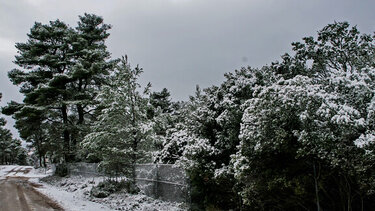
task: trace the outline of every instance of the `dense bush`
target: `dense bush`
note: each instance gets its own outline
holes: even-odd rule
[[[139,189],[132,181],[128,180],[120,180],[120,181],[108,179],[102,182],[101,182],[96,186],[91,189],[90,194],[92,196],[98,198],[104,198],[108,196],[113,193],[119,192],[124,190],[128,193],[133,194],[139,193]]]
[[[68,173],[69,173],[67,164],[64,163],[56,165],[56,167],[55,174],[61,177],[64,177],[68,175]]]

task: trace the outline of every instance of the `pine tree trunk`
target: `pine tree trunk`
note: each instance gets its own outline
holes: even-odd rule
[[[64,104],[63,104],[61,109],[62,113],[64,129],[63,128],[64,145],[65,150],[64,151],[64,159],[66,162],[70,161],[69,155],[70,153],[70,136],[69,132],[67,128],[68,127],[68,123],[67,106]]]
[[[43,155],[43,164],[44,166],[42,167],[46,168],[47,167],[46,162],[46,157],[47,156]]]
[[[133,131],[133,176],[132,174],[134,185],[136,181],[136,173],[135,169],[137,160],[138,159],[137,157],[138,145],[137,132],[135,131]],[[135,90],[131,90],[134,91],[130,94],[132,95],[131,97],[132,103],[131,107],[132,113],[132,122],[133,128],[135,128],[137,120],[136,117],[135,106],[136,102],[135,95]]]
[[[84,122],[84,110],[82,104],[77,104],[78,118],[78,125],[85,123]],[[82,92],[82,88],[83,84],[82,79],[79,79],[78,90],[78,92],[82,93],[80,92]]]
[[[77,104],[78,118],[78,125],[80,125],[84,123],[84,110],[82,104]]]
[[[43,156],[39,155],[39,164],[41,168],[42,166],[42,157]]]
[[[78,119],[77,125],[82,125],[84,122],[84,109],[82,104],[77,104]],[[72,136],[72,144],[74,148],[77,144],[77,139],[82,138],[83,135],[79,134],[78,134],[73,138]],[[82,79],[79,79],[78,90],[79,93],[81,93],[83,88],[83,83]],[[79,129],[78,132],[79,133],[83,132]]]

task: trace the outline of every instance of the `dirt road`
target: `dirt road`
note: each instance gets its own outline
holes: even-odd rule
[[[20,168],[15,168],[9,171],[5,179],[0,180],[0,211],[29,211],[36,210],[34,211],[64,210],[56,203],[33,188],[39,185],[32,183],[28,181],[28,177],[21,176],[17,176],[17,173],[27,174],[30,169],[19,167]]]

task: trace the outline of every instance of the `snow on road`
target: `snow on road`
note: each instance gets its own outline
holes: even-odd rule
[[[0,182],[10,178],[15,179],[20,178],[34,184],[34,189],[53,200],[66,210],[71,211],[103,211],[114,210],[149,211],[180,211],[188,209],[182,204],[162,201],[151,198],[141,194],[135,195],[124,193],[113,194],[106,198],[101,199],[89,197],[89,192],[93,186],[97,185],[104,178],[100,177],[83,177],[79,176],[65,177],[64,178],[52,176],[52,171],[47,171],[44,169],[36,169],[30,166],[0,165]]]
[[[9,179],[26,178],[33,183],[39,184],[41,185],[35,189],[54,200],[59,204],[66,210],[71,211],[106,211],[111,209],[104,205],[97,203],[89,201],[81,196],[73,193],[67,192],[51,185],[45,184],[40,184],[39,180],[44,177],[50,176],[52,172],[41,169],[36,169],[30,166],[3,165],[0,165],[0,180],[4,180],[7,178]]]
[[[36,177],[37,176],[33,171],[32,173],[33,168],[28,166],[0,166],[0,210],[4,211],[23,210],[37,210],[44,211],[63,210],[62,207],[53,200],[42,194],[35,189],[35,186],[40,186],[37,184],[35,184],[29,181],[28,175]]]

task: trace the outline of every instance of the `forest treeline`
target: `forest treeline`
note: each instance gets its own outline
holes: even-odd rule
[[[10,130],[6,128],[5,129],[6,122],[5,118],[1,117],[0,118],[0,165],[7,165],[11,164],[26,165],[28,162],[28,157],[26,149],[22,147],[21,142],[22,141],[18,139],[14,139]],[[0,101],[2,97],[2,93],[0,93]]]
[[[259,68],[245,67],[226,74],[224,83],[201,90],[198,86],[194,95],[186,102],[171,102],[169,90],[153,91],[151,85],[143,87],[137,82],[143,70],[138,66],[132,67],[126,56],[116,59],[111,58],[105,43],[111,26],[104,23],[102,17],[91,14],[83,14],[74,29],[60,20],[52,21],[47,24],[37,23],[31,28],[26,42],[15,44],[18,51],[14,61],[18,68],[10,71],[8,75],[13,84],[17,85],[24,96],[23,103],[11,102],[2,109],[2,113],[13,116],[21,138],[32,146],[42,165],[47,161],[60,164],[79,161],[99,162],[102,170],[111,177],[126,175],[134,180],[135,174],[134,164],[145,162],[172,163],[185,169],[190,179],[191,189],[192,210],[371,210],[375,204],[375,35],[363,34],[346,22],[337,22],[329,24],[319,31],[315,37],[305,37],[299,42],[292,43],[292,53],[282,55],[281,60]]]

